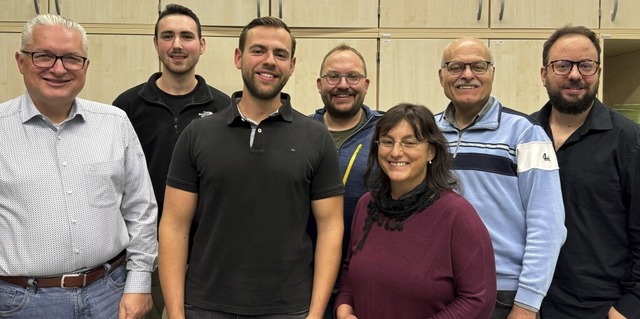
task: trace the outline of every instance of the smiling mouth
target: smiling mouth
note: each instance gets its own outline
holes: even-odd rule
[[[42,78],[46,81],[53,84],[63,84],[68,82],[71,80],[62,80],[56,79]]]
[[[277,77],[273,74],[269,73],[261,73],[259,72],[257,73],[260,77],[272,79]]]
[[[478,88],[478,86],[476,85],[457,85],[456,87],[457,89],[466,90]]]
[[[387,162],[392,166],[399,167],[403,167],[408,165],[408,163],[406,162]]]

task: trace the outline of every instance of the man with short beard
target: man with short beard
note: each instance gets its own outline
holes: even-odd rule
[[[323,315],[338,273],[343,233],[343,189],[335,145],[326,127],[292,108],[290,95],[281,92],[294,70],[296,41],[287,25],[281,20],[271,17],[261,17],[253,20],[243,28],[234,55],[234,64],[241,72],[244,83],[242,90],[233,93],[230,107],[205,118],[192,122],[181,135],[176,145],[167,179],[164,214],[159,227],[159,270],[169,318],[261,318],[318,319]],[[187,268],[187,253],[189,228],[195,216],[199,222]],[[315,248],[307,231],[307,224],[311,214],[317,222],[317,239]]]
[[[563,319],[567,318],[640,318],[640,195],[640,126],[600,102],[595,96],[599,86],[601,48],[596,34],[584,26],[565,26],[551,35],[544,45],[541,78],[550,98],[540,111],[532,114],[541,124],[553,142],[558,158],[568,234],[567,240],[561,250],[552,283],[541,309],[543,318]]]
[[[318,109],[311,117],[327,126],[332,136],[338,151],[343,184],[345,185],[344,204],[344,230],[341,262],[345,258],[350,238],[351,225],[356,205],[360,197],[367,192],[363,179],[367,164],[368,153],[376,123],[383,114],[371,109],[363,103],[370,81],[367,77],[367,70],[364,58],[356,49],[346,44],[340,44],[329,51],[324,57],[317,80],[317,87],[324,104],[323,108]],[[333,294],[324,318],[333,318]],[[311,234],[315,236],[315,222],[311,220],[309,230]]]

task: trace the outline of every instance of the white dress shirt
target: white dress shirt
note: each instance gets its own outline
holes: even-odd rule
[[[28,94],[0,104],[0,276],[52,276],[75,272],[102,264],[126,249],[128,274],[124,293],[150,293],[151,272],[156,268],[157,244],[157,207],[142,149],[134,130],[125,113],[112,106],[77,98],[67,119],[57,126],[38,111]]]

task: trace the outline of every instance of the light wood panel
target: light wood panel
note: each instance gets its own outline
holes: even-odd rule
[[[599,10],[600,0],[495,0],[491,0],[491,11],[490,28],[558,28],[567,24],[582,25],[595,29],[599,28]]]
[[[37,11],[36,7],[38,7],[40,13],[46,13],[49,11],[48,4],[48,0],[39,0],[35,1],[29,0],[1,0],[2,8],[0,11],[0,21],[13,22],[25,22],[35,15]]]
[[[455,39],[381,39],[380,44],[379,99],[379,109],[386,110],[399,103],[406,102],[426,105],[434,114],[445,109],[449,101],[444,94],[439,81],[438,73],[444,48]]]
[[[502,104],[508,107],[525,113],[530,114],[538,110],[547,102],[548,98],[546,90],[542,85],[540,74],[540,70],[542,63],[542,49],[544,40],[508,40],[492,39],[489,44],[491,50],[494,58],[495,74],[492,93],[500,100]]]
[[[271,0],[271,16],[281,17],[290,27],[321,27],[344,28],[378,28],[378,0],[351,0],[347,1],[325,0],[304,1],[298,0]]]
[[[20,46],[20,33],[0,33],[0,43],[5,44],[1,47],[0,51],[5,62],[0,65],[0,103],[16,97],[22,94],[26,91],[24,85],[23,78],[19,71],[17,64],[14,57]]]
[[[89,57],[91,61],[89,67],[85,86],[79,96],[83,98],[109,104],[120,94],[131,87],[147,81],[150,75],[159,70],[159,64],[152,40],[152,35],[141,36],[137,35],[89,35]]]
[[[57,0],[58,5],[55,4],[55,0],[49,0],[49,10],[52,14],[57,12],[80,23],[90,23],[94,24],[111,23],[134,24],[155,24],[158,14],[158,0],[137,0],[133,1],[129,0]],[[56,11],[59,7],[60,11]]]
[[[445,1],[405,0],[406,1],[388,0],[380,0],[380,28],[488,28],[488,18],[489,0],[467,0]]]
[[[168,3],[174,3],[183,5],[191,9],[198,17],[202,25],[213,26],[229,26],[242,27],[255,18],[259,16],[269,16],[269,0],[243,0],[221,1],[185,0],[160,0],[162,10]]]
[[[638,19],[638,14],[640,11],[640,1],[634,0],[601,0],[601,21],[600,28],[623,29],[640,28],[640,19]]]

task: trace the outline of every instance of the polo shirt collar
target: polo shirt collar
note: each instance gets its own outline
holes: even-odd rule
[[[286,93],[280,93],[280,97],[282,104],[278,110],[270,115],[270,117],[281,117],[285,121],[290,122],[292,121],[293,109],[290,102],[290,95]],[[227,118],[227,124],[230,125],[237,121],[243,121],[243,116],[240,112],[238,107],[238,103],[242,98],[242,91],[238,91],[232,94],[231,99],[230,111]]]

